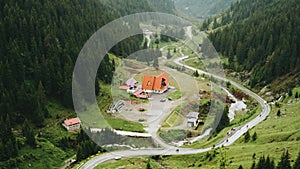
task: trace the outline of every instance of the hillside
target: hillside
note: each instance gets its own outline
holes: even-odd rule
[[[300,6],[297,0],[292,0],[288,2],[276,0],[243,0],[236,3],[228,10],[225,13],[204,22],[202,29],[211,29],[209,36],[217,51],[228,58],[229,63],[226,67],[235,71],[244,72],[245,76],[241,79],[249,79],[248,84],[251,87],[262,87],[271,83],[270,87],[279,91],[284,91],[283,86],[292,87],[299,82],[300,60],[299,58],[300,50],[299,46],[300,42],[300,36],[299,32],[300,26]],[[280,89],[276,88],[277,84],[271,82],[281,81]]]
[[[77,134],[67,133],[61,126],[61,121],[68,117],[76,116],[73,109],[71,86],[73,67],[80,50],[89,37],[103,25],[124,15],[141,12],[161,11],[166,9],[173,10],[170,6],[171,1],[156,0],[154,4],[150,4],[145,0],[139,1],[131,0],[121,1],[91,0],[87,1],[73,0],[62,1],[58,0],[51,1],[47,0],[43,1],[28,0],[24,1],[6,0],[0,2],[0,79],[0,121],[2,129],[0,133],[0,168],[41,168],[41,166],[52,168],[58,167],[65,159],[75,154],[75,153],[82,142],[86,147],[90,142],[79,140]],[[123,51],[111,49],[114,54],[122,53],[124,58],[128,54],[140,49],[143,39],[142,35],[129,38],[116,46]],[[102,86],[97,85],[97,90],[101,91],[101,87],[110,82],[114,69],[113,62],[105,58],[102,63],[106,65],[98,75],[97,80],[101,81]],[[51,155],[47,154],[52,151]]]
[[[205,18],[210,16],[215,15],[221,12],[229,7],[232,3],[238,1],[236,0],[191,0],[176,0],[174,1],[175,5],[176,9],[177,9],[191,16],[199,18]]]
[[[174,1],[183,11],[187,8],[192,11],[191,15],[198,17],[205,17],[214,15],[227,8],[236,0],[189,0],[90,0],[86,1],[78,0],[45,0],[41,1],[31,0],[2,0],[0,4],[0,125],[0,168],[58,168],[74,158],[79,162],[95,154],[100,154],[111,149],[104,149],[95,144],[85,132],[81,131],[77,133],[67,132],[61,124],[67,118],[75,117],[72,99],[72,77],[75,62],[81,49],[87,40],[100,28],[107,23],[125,15],[142,12],[155,12],[175,13]],[[226,12],[205,21],[201,29],[206,31],[218,52],[224,56],[221,60],[229,60],[228,64],[223,64],[229,73],[233,72],[240,75],[243,82],[253,88],[259,89],[267,85],[264,89],[278,91],[278,97],[282,96],[280,101],[272,106],[272,113],[265,121],[250,131],[251,139],[245,142],[244,137],[240,138],[234,145],[228,148],[221,148],[204,154],[189,156],[175,156],[163,157],[155,156],[148,160],[142,157],[135,160],[125,159],[129,169],[134,164],[149,168],[147,163],[154,168],[197,168],[203,166],[207,168],[227,166],[237,169],[241,163],[245,167],[250,167],[253,161],[258,163],[259,157],[269,155],[277,165],[280,159],[280,155],[288,148],[292,159],[295,160],[299,151],[299,123],[300,117],[298,113],[300,88],[291,88],[300,84],[300,32],[300,6],[297,0],[284,1],[276,0],[242,0],[232,5]],[[146,47],[142,45],[144,39],[143,35],[137,35],[123,40],[112,48],[105,56],[97,73],[95,87],[100,110],[105,114],[105,118],[111,127],[116,129],[139,132],[144,132],[144,126],[138,122],[133,122],[129,119],[114,118],[104,111],[112,102],[111,85],[116,67],[122,64],[121,60],[129,55]],[[109,143],[122,144],[127,141],[129,145],[139,145],[133,148],[147,147],[146,145],[156,146],[151,138],[141,139],[137,137],[125,139],[121,138],[110,130],[104,130],[103,141]],[[168,38],[161,36],[162,44],[174,43]],[[122,165],[123,159],[113,164],[112,169]],[[170,45],[172,49],[174,57],[179,48]],[[165,103],[174,103],[172,99],[167,98]],[[97,116],[87,114],[89,119]],[[127,70],[137,71],[135,67]],[[98,168],[107,167],[105,163]],[[160,47],[154,40],[153,45]],[[253,139],[254,132],[258,135]],[[257,157],[252,157],[255,152]],[[184,36],[184,28],[181,32]],[[210,85],[205,82],[206,87]],[[213,139],[210,143],[214,144]]]
[[[299,142],[300,138],[298,121],[300,120],[299,111],[298,111],[300,104],[299,98],[295,98],[297,92],[300,93],[300,87],[292,89],[292,96],[285,95],[285,97],[275,105],[272,105],[272,111],[266,120],[249,131],[250,138],[246,139],[246,135],[242,136],[236,143],[228,147],[217,148],[208,152],[192,155],[157,156],[147,157],[127,158],[117,161],[109,161],[101,164],[96,168],[104,168],[111,169],[119,167],[128,168],[144,168],[148,165],[155,169],[162,168],[172,168],[176,169],[189,168],[193,169],[200,168],[218,169],[220,168],[237,169],[241,166],[245,169],[275,169],[277,165],[279,169],[287,169],[289,164],[292,166],[299,167],[299,150]],[[282,154],[286,152],[288,149],[288,159],[284,165],[282,166],[281,160]],[[266,161],[272,163],[267,167],[262,164],[263,156]],[[280,110],[281,114],[278,114],[278,110]],[[256,167],[252,167],[254,163]]]

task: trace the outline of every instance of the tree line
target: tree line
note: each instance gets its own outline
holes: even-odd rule
[[[252,73],[249,84],[251,87],[262,86],[271,82],[275,79],[286,75],[299,77],[300,66],[299,68],[300,60],[299,58],[300,50],[299,46],[300,42],[300,34],[298,30],[300,29],[300,6],[297,0],[292,0],[288,2],[276,0],[241,0],[231,6],[231,8],[221,15],[205,21],[201,30],[206,30],[212,28],[220,28],[214,30],[209,33],[209,38],[213,43],[217,51],[223,55],[228,57],[229,63],[226,67],[237,71],[247,71]]]
[[[157,5],[149,4],[146,0],[138,1],[131,0],[123,1],[108,1],[102,0],[98,1],[94,0],[89,1],[71,0],[62,1],[58,0],[47,0],[43,1],[27,0],[2,0],[0,4],[0,87],[0,124],[3,130],[0,133],[0,159],[3,161],[17,156],[20,148],[13,133],[13,129],[22,128],[25,124],[27,129],[22,132],[28,145],[34,145],[34,132],[33,128],[39,128],[44,126],[45,119],[52,115],[47,111],[47,104],[49,100],[53,100],[68,108],[73,108],[72,101],[71,85],[73,68],[78,55],[83,45],[93,33],[105,24],[123,15],[132,13],[148,11],[154,11]],[[122,57],[127,55],[131,52],[141,49],[140,45],[142,41],[142,36],[134,36],[123,41],[110,51],[111,52]],[[105,65],[99,73],[97,79],[109,84],[114,70],[114,61],[110,60],[106,56],[101,64]],[[161,10],[166,7],[161,4],[169,4],[169,1],[155,0],[158,3]]]
[[[299,153],[292,166],[291,162],[290,155],[288,151],[288,150],[284,152],[283,152],[279,161],[277,165],[275,164],[274,159],[273,159],[268,156],[267,157],[263,156],[259,158],[257,163],[254,161],[251,167],[251,169],[300,169],[300,153]],[[254,153],[252,157],[254,158],[252,159],[256,159],[256,154]],[[238,169],[243,169],[243,167],[241,164]]]

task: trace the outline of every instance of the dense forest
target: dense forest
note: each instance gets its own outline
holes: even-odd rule
[[[210,31],[209,37],[213,43],[217,51],[229,58],[229,63],[228,68],[238,71],[246,71],[251,73],[249,85],[252,87],[260,87],[270,83],[280,77],[293,77],[294,79],[292,83],[295,84],[299,81],[300,63],[300,32],[300,8],[299,1],[295,0],[291,0],[288,2],[277,0],[242,0],[230,6],[231,8],[219,16],[206,20],[203,25],[202,30],[213,29],[213,31]]]
[[[21,133],[27,139],[26,144],[30,145],[34,147],[34,128],[39,128],[45,126],[44,122],[50,115],[47,109],[47,105],[50,100],[57,102],[67,108],[72,108],[71,85],[73,68],[77,57],[83,45],[93,33],[105,24],[124,15],[140,12],[165,11],[172,13],[172,2],[163,0],[155,0],[150,3],[146,0],[137,1],[135,0],[116,0],[112,1],[104,0],[90,0],[86,1],[74,0],[68,0],[64,1],[56,0],[46,0],[42,1],[28,0],[5,0],[0,2],[0,37],[1,41],[0,50],[0,94],[0,123],[1,127],[0,138],[0,160],[4,161],[17,156],[20,146],[13,131],[19,128],[27,128]],[[121,57],[125,57],[128,54],[141,48],[142,36],[136,36],[127,39],[119,44],[111,52]],[[104,59],[102,64],[108,65],[100,71],[112,76],[114,63],[108,59]],[[108,83],[110,81],[104,78],[103,74],[99,74],[98,79]]]
[[[177,9],[191,16],[199,18],[207,17],[215,15],[219,13],[223,10],[227,9],[232,3],[238,1],[236,0],[176,0],[174,1],[175,5],[176,9]]]

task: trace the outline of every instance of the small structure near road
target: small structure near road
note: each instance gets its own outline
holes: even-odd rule
[[[130,87],[134,87],[137,83],[137,81],[133,78],[131,78],[126,81],[126,85]]]
[[[148,93],[143,91],[142,89],[137,89],[139,90],[136,90],[133,94],[136,98],[145,99],[149,98],[149,94]]]
[[[125,104],[123,100],[120,100],[116,102],[112,104],[111,104],[108,110],[108,112],[110,112],[114,113],[119,111]]]
[[[79,131],[80,129],[80,124],[81,122],[79,118],[77,116],[76,118],[68,119],[64,120],[63,124],[62,124],[68,131],[72,132]]]
[[[197,112],[189,112],[189,114],[187,116],[187,123],[188,127],[194,127],[198,125],[198,119],[199,113]]]
[[[143,91],[141,85],[138,85],[138,82],[133,78],[131,78],[127,80],[125,84],[120,86],[119,89],[124,90],[128,91],[126,92],[128,93],[136,97],[136,98],[145,99],[149,98],[149,94],[147,92]],[[117,110],[111,110],[111,109],[110,107],[109,111],[119,111]]]
[[[120,86],[119,89],[124,90],[133,90],[137,88],[137,84],[138,82],[133,78],[131,78],[127,80],[125,84]]]

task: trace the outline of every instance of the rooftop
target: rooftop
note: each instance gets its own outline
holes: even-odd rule
[[[144,99],[148,98],[148,95],[144,93],[142,89],[138,89],[137,91],[132,94],[135,96],[135,97]]]
[[[164,90],[167,86],[168,88],[169,82],[167,75],[164,73],[161,74],[157,76],[149,76],[145,75],[143,80],[142,87],[143,89],[150,90]]]
[[[134,78],[131,78],[127,80],[126,83],[127,86],[133,87],[137,82]]]
[[[69,126],[80,123],[80,119],[77,117],[76,118],[68,119],[67,118],[64,122],[65,125]]]
[[[188,112],[190,113],[186,116],[189,118],[198,118],[199,113],[197,112]]]

